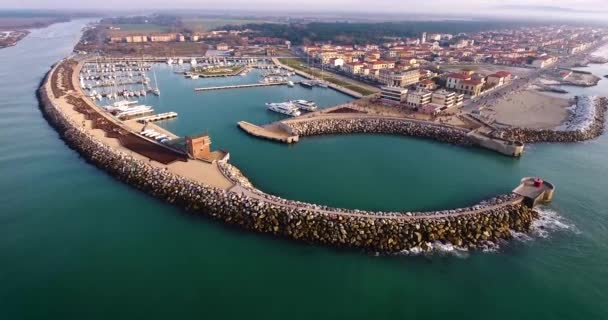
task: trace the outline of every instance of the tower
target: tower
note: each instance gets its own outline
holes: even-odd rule
[[[425,32],[423,32],[421,36],[421,41],[422,45],[424,43],[426,43],[426,41],[427,33]]]
[[[210,150],[211,140],[208,134],[204,134],[200,135],[191,137],[189,136],[186,137],[186,143],[187,151],[190,156],[194,158],[201,159],[211,159],[211,152]]]

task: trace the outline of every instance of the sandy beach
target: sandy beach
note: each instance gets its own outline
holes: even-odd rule
[[[499,124],[503,124],[520,127],[539,129],[544,129],[553,128],[560,125],[563,121],[567,119],[568,113],[567,108],[574,104],[567,99],[554,97],[532,90],[525,90],[520,92],[515,93],[500,101],[491,107],[486,108],[482,110],[482,116],[492,118]]]

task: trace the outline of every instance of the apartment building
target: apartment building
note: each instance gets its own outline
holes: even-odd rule
[[[432,92],[424,90],[417,90],[407,94],[406,101],[406,105],[412,108],[417,109],[421,108],[422,106],[427,104],[431,102],[432,96]]]
[[[386,102],[397,104],[399,104],[406,101],[408,90],[408,89],[400,87],[396,87],[384,86],[382,87],[381,88],[381,99]]]
[[[383,84],[387,86],[396,87],[406,87],[419,82],[420,77],[420,73],[418,69],[403,70],[393,69],[383,69],[379,71],[379,81]]]

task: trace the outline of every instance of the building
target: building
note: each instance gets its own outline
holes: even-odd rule
[[[383,69],[379,71],[379,81],[383,84],[390,87],[406,87],[419,82],[420,73],[418,69],[403,70],[393,69]]]
[[[458,89],[459,86],[462,81],[471,80],[472,75],[472,71],[466,70],[461,71],[463,72],[455,73],[450,73],[447,77],[446,83],[446,87],[449,89]]]
[[[354,75],[357,74],[361,74],[363,69],[364,65],[360,63],[345,63],[343,66],[344,71]]]
[[[400,87],[396,87],[385,86],[381,87],[381,99],[387,102],[394,103],[398,104],[406,101],[407,94],[408,90],[404,88]]]
[[[464,98],[464,94],[459,94],[443,89],[432,93],[431,103],[444,107],[445,107],[442,111],[449,108],[462,105]]]
[[[211,141],[210,137],[206,133],[201,135],[189,137],[191,136],[186,136],[186,147],[188,155],[193,158],[198,159],[210,159],[212,158],[210,149]]]
[[[493,74],[492,74],[487,77],[487,81],[488,85],[492,86],[497,87],[501,86],[511,81],[512,77],[512,74],[508,72],[504,71],[500,71]]]
[[[177,39],[177,35],[172,33],[162,33],[160,34],[153,34],[149,37],[151,42],[169,42],[176,41]]]
[[[433,81],[429,79],[425,79],[425,80],[420,81],[417,86],[418,89],[423,90],[434,90],[436,89],[436,85]]]
[[[470,80],[464,80],[459,83],[456,89],[456,92],[466,95],[468,97],[474,97],[479,96],[482,92],[484,84],[484,80],[476,80],[472,79]]]
[[[432,96],[432,92],[424,90],[417,90],[407,94],[406,100],[406,105],[410,106],[412,108],[418,109],[427,104],[431,102]]]
[[[540,68],[545,68],[557,62],[558,58],[557,57],[549,56],[545,56],[534,59],[531,64],[533,67]]]
[[[225,43],[220,43],[216,45],[216,50],[221,51],[225,51],[229,50],[229,46]]]

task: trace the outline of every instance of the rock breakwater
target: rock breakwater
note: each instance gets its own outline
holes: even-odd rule
[[[467,135],[467,130],[441,125],[415,121],[404,119],[380,118],[363,118],[313,118],[297,121],[286,121],[285,124],[292,128],[292,133],[301,136],[307,136],[331,134],[373,133],[400,135],[431,139],[442,142],[463,145],[472,145],[473,143]]]
[[[287,200],[263,193],[252,186],[239,170],[226,163],[221,163],[221,171],[242,188],[243,192],[234,192],[211,187],[182,177],[121,152],[96,139],[61,109],[66,107],[54,104],[49,85],[45,85],[47,78],[38,92],[42,110],[46,118],[57,130],[66,143],[81,154],[86,160],[119,179],[158,198],[196,213],[205,215],[232,225],[258,232],[280,236],[309,243],[328,245],[343,248],[352,248],[371,252],[394,253],[415,248],[429,248],[429,243],[438,242],[469,248],[478,248],[486,243],[512,238],[512,232],[528,232],[537,213],[521,204],[518,196],[512,194],[501,196],[468,208],[420,213],[386,213],[339,209]],[[466,141],[461,138],[454,141]]]

